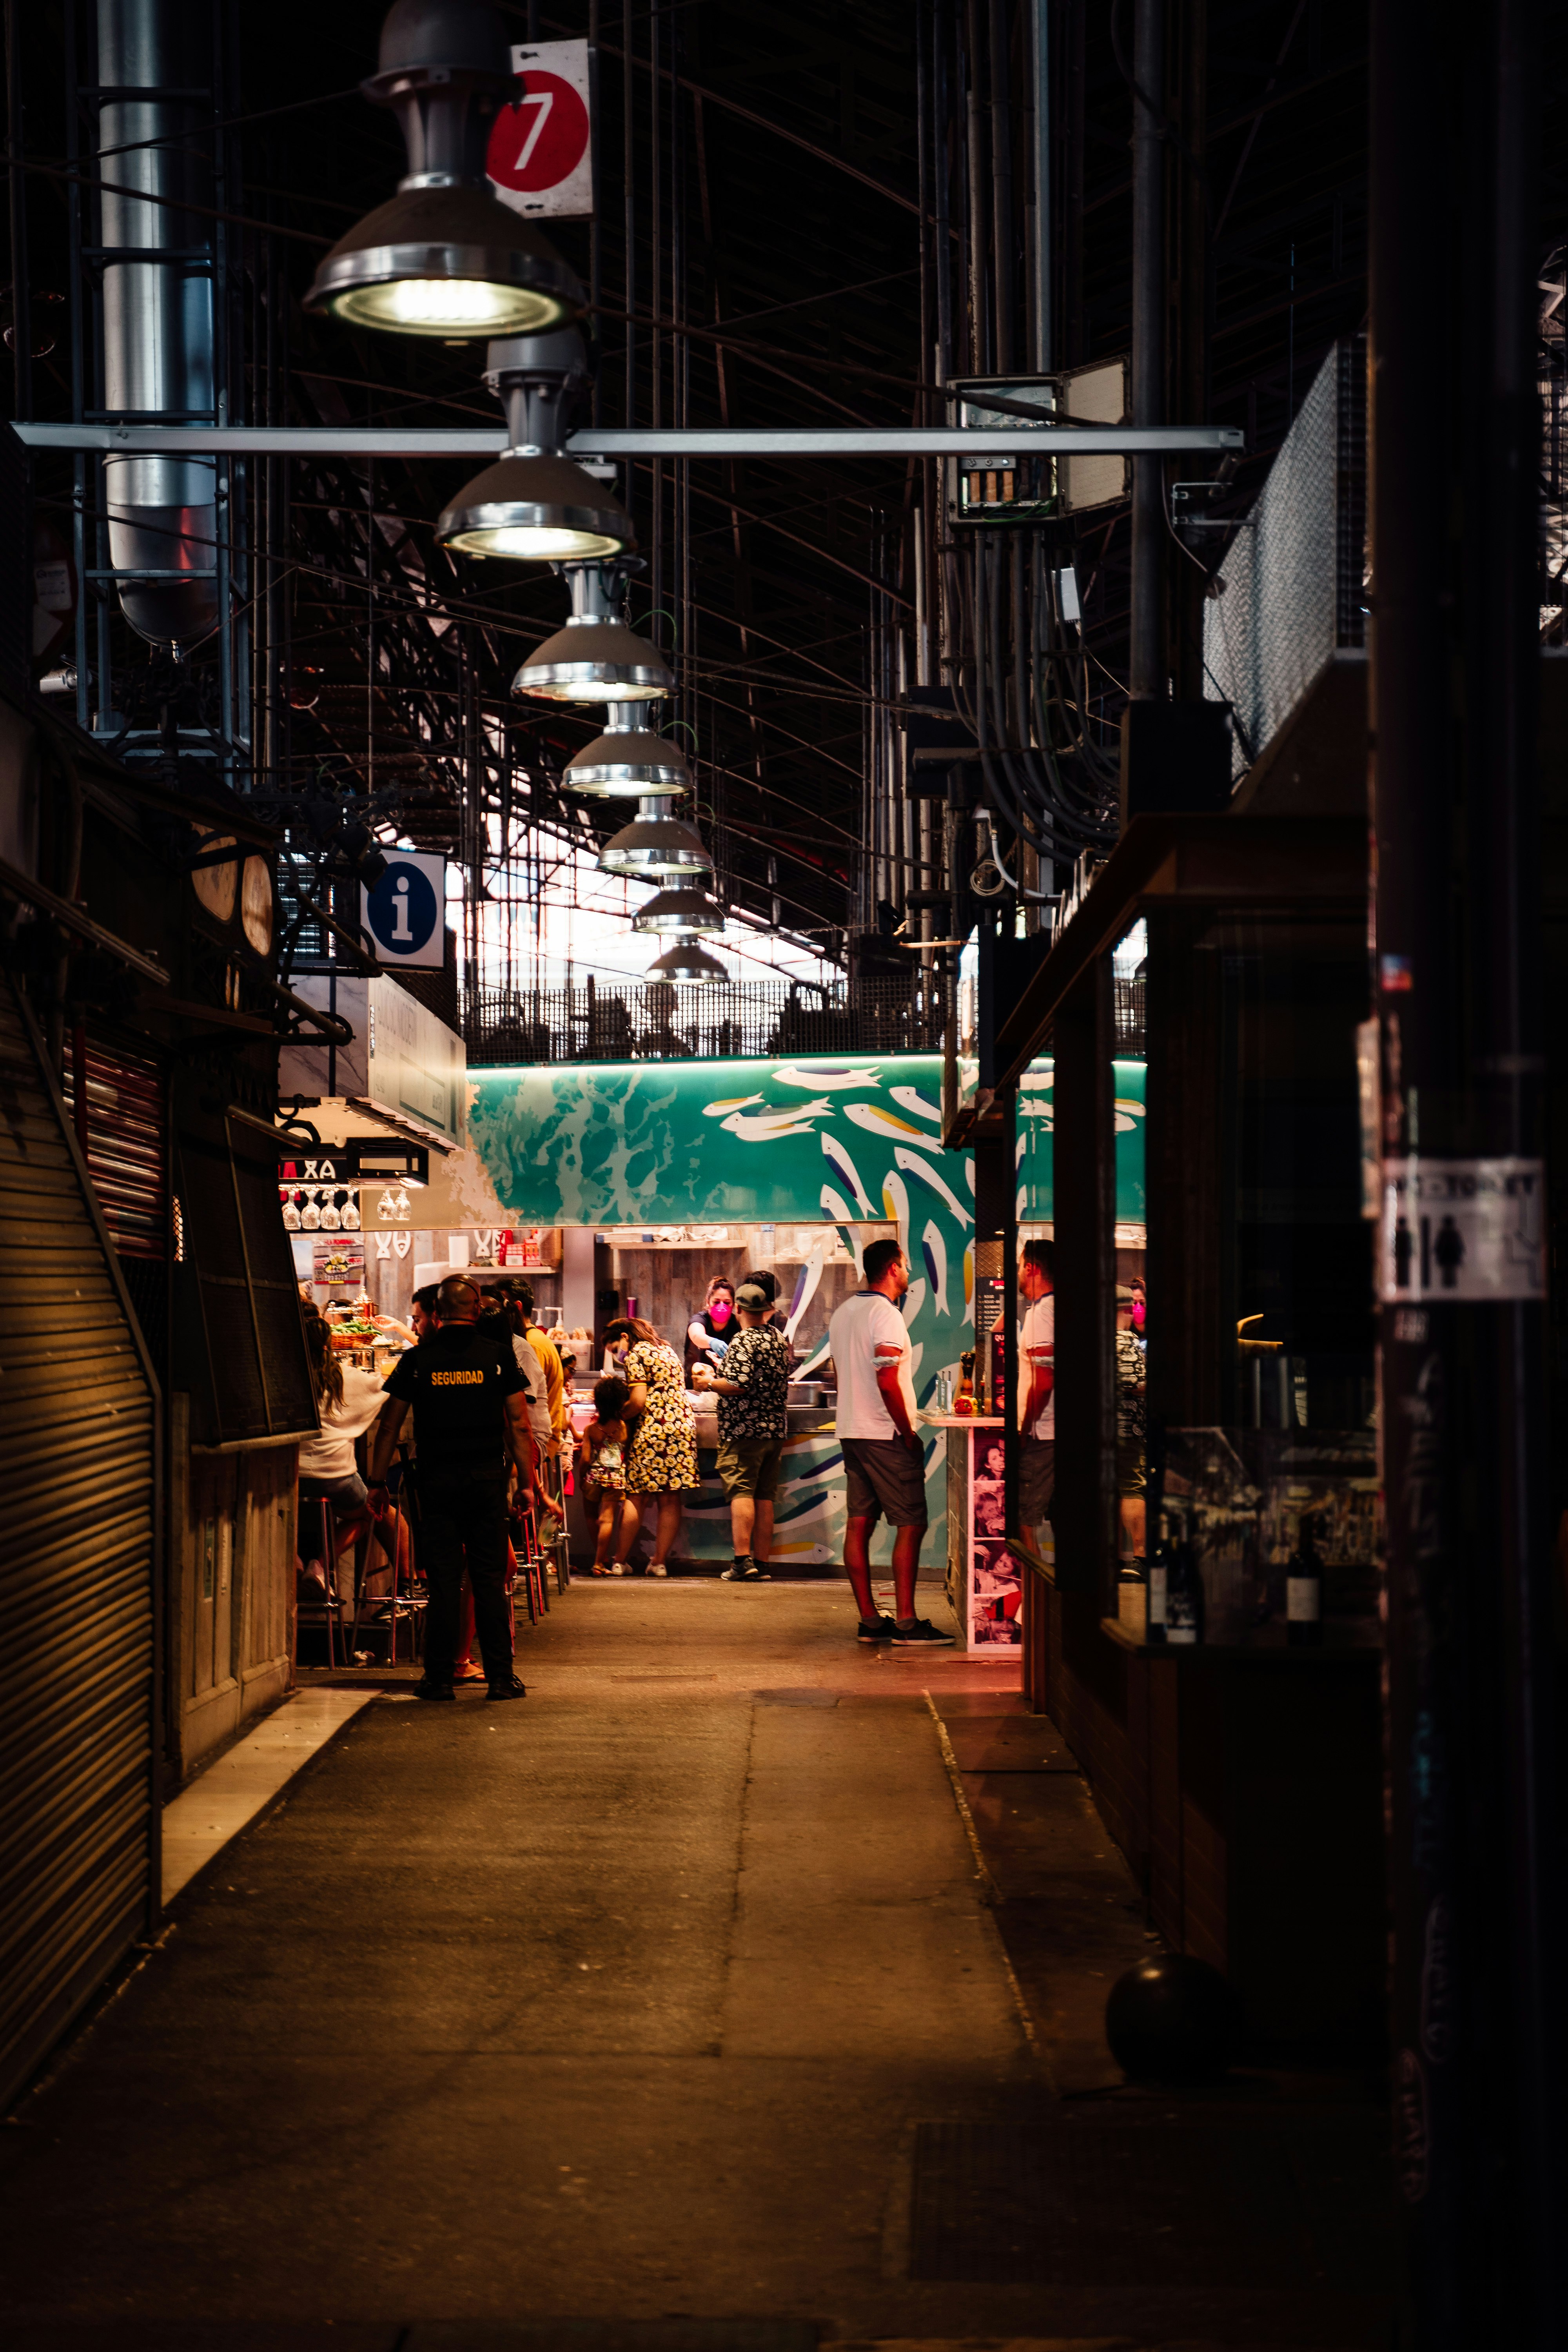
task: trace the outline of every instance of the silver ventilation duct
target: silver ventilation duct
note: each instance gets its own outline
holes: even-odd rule
[[[210,421],[215,418],[213,222],[166,200],[212,205],[210,156],[216,108],[181,94],[210,78],[213,47],[210,21],[199,0],[96,0],[100,108],[99,164],[103,181],[140,195],[101,194],[104,411],[144,422]],[[210,635],[219,621],[216,460],[203,457],[125,457],[104,460],[110,561],[115,567],[189,576],[121,583],[121,605],[131,626],[149,641],[180,650]],[[116,260],[119,247],[139,257]]]

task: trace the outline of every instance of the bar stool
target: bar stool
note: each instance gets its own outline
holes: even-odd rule
[[[531,1625],[537,1623],[548,1606],[538,1545],[535,1516],[531,1503],[520,1503],[511,1513],[511,1543],[524,1582],[525,1600]]]
[[[387,1591],[374,1594],[367,1590],[371,1575],[383,1573],[369,1567],[370,1541],[365,1539],[363,1563],[356,1571],[356,1593],[351,1636],[351,1652],[357,1652],[363,1620],[371,1619],[370,1630],[384,1630],[388,1637],[388,1666],[397,1664],[397,1628],[405,1621],[410,1626],[410,1658],[415,1660],[421,1654],[424,1613],[427,1607],[427,1597],[400,1584],[395,1555],[388,1561],[386,1570],[391,1580]],[[412,1533],[410,1529],[410,1552],[412,1563]]]
[[[305,1560],[319,1557],[325,1573],[325,1588],[316,1588],[321,1597],[303,1598],[298,1590],[293,1615],[291,1662],[297,1673],[299,1632],[301,1625],[321,1625],[326,1629],[328,1666],[335,1670],[340,1663],[338,1648],[342,1627],[337,1570],[337,1521],[330,1501],[324,1496],[300,1500],[299,1507],[300,1557]],[[320,1548],[312,1552],[304,1537],[310,1516],[316,1515]],[[301,1574],[298,1583],[302,1588],[306,1580]]]

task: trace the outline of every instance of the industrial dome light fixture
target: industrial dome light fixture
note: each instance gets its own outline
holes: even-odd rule
[[[725,926],[725,912],[715,898],[699,887],[678,887],[662,889],[638,908],[632,920],[634,931],[669,935],[679,940],[721,935]]]
[[[618,617],[615,607],[625,581],[625,566],[613,562],[569,562],[561,567],[571,587],[574,612],[563,628],[543,642],[519,669],[512,681],[513,693],[559,701],[621,703],[661,698],[674,691],[675,677],[656,646],[631,631]]]
[[[712,872],[711,860],[696,830],[660,813],[658,799],[650,798],[639,803],[637,818],[612,836],[602,850],[598,863],[600,871],[631,879],[647,880],[689,878]]]
[[[637,703],[609,705],[609,727],[567,761],[561,779],[565,789],[592,797],[637,799],[679,794],[690,790],[690,775],[685,760],[677,744],[643,725]]]
[[[648,982],[662,982],[681,985],[708,985],[730,980],[730,971],[718,959],[695,943],[688,941],[674,946],[654,961],[645,976]]]
[[[497,10],[479,0],[396,0],[382,25],[377,73],[361,86],[369,100],[399,111],[409,168],[393,198],[368,215],[325,255],[305,304],[356,325],[453,341],[541,331],[575,317],[584,308],[585,293],[573,270],[539,231],[501,203],[489,185],[485,161],[491,123],[516,90],[508,37]]]
[[[584,346],[574,327],[490,342],[485,381],[507,411],[510,446],[502,457],[466,484],[437,519],[437,538],[447,548],[476,556],[563,562],[614,555],[636,544],[632,520],[610,491],[566,457],[563,446],[569,405],[590,379]]]

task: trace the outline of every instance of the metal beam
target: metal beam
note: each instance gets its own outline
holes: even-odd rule
[[[566,452],[576,458],[657,456],[740,457],[1005,456],[1017,453],[1069,452],[1073,455],[1215,454],[1246,447],[1241,429],[1228,426],[1022,425],[1016,430],[885,426],[809,429],[590,429],[570,436]],[[505,428],[446,428],[156,425],[142,424],[47,424],[18,422],[10,427],[26,446],[35,449],[132,455],[349,456],[496,459],[506,450]]]

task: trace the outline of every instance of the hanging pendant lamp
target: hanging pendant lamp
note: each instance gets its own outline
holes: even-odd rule
[[[615,611],[624,575],[615,565],[589,562],[567,563],[562,568],[572,590],[574,611],[564,627],[544,642],[519,669],[512,681],[513,693],[559,701],[621,703],[661,698],[673,692],[676,679],[658,649],[626,627]]]
[[[510,446],[502,457],[468,482],[438,517],[436,534],[442,546],[471,555],[537,561],[580,561],[619,553],[636,544],[632,520],[610,491],[565,455],[563,446],[570,405],[590,380],[584,346],[575,327],[490,342],[485,381],[507,412]]]
[[[586,299],[576,275],[539,231],[501,203],[490,188],[485,161],[491,123],[516,91],[508,36],[497,12],[472,0],[396,0],[382,27],[377,73],[361,87],[370,101],[398,110],[409,167],[394,197],[362,220],[324,257],[306,299],[306,307],[363,327],[452,341],[542,331],[579,314]]]
[[[592,797],[634,799],[682,793],[690,790],[690,772],[677,744],[640,724],[637,704],[609,705],[609,727],[566,762],[562,782],[566,790]]]
[[[600,871],[633,879],[689,878],[712,872],[711,860],[696,830],[660,813],[658,800],[650,798],[639,803],[637,818],[612,836],[602,850],[598,863]]]
[[[633,917],[632,927],[635,931],[668,935],[680,940],[721,934],[725,925],[725,913],[715,898],[699,887],[677,887],[662,889],[642,905]]]
[[[730,971],[720,961],[694,942],[683,941],[667,950],[650,965],[646,977],[648,982],[662,982],[684,986],[713,984],[730,980]]]

